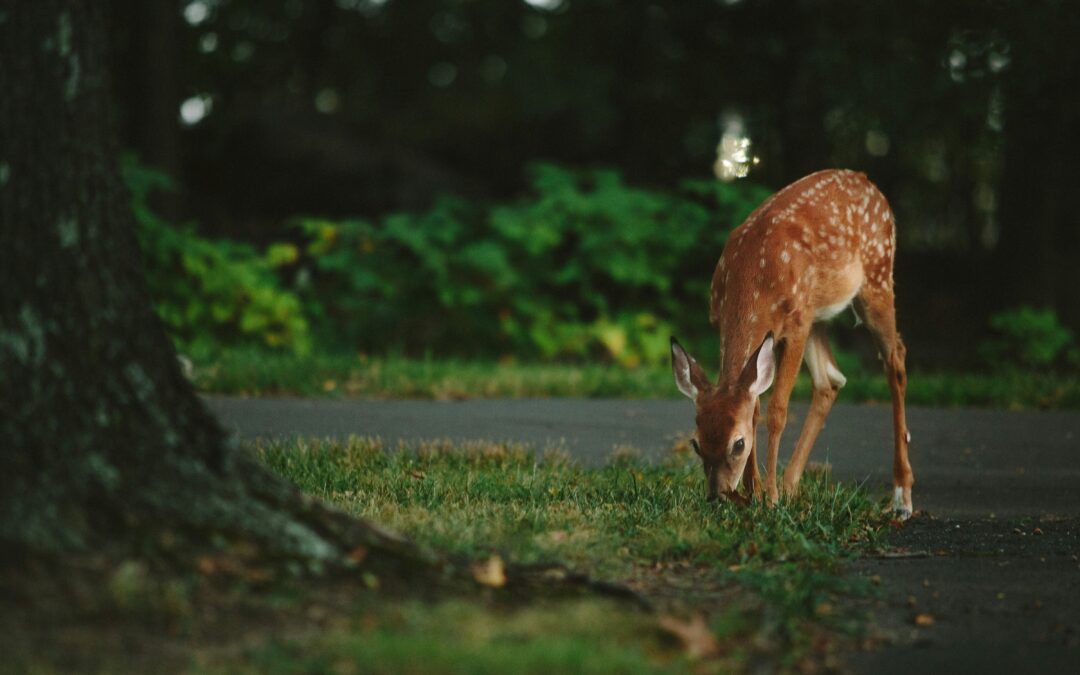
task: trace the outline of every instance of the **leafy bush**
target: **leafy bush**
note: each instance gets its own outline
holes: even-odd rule
[[[629,187],[611,170],[576,171],[539,163],[531,168],[532,194],[517,203],[484,206],[445,196],[424,214],[394,214],[379,221],[302,219],[298,224],[308,243],[298,271],[299,286],[324,331],[351,348],[382,351],[392,345],[413,353],[510,354],[545,358],[603,356],[628,366],[665,360],[673,321],[684,331],[706,333],[708,281],[727,234],[768,194],[765,189],[745,183],[723,184],[710,180],[688,182],[672,193]]]
[[[993,315],[989,322],[993,337],[980,344],[980,352],[991,368],[998,370],[1014,368],[1045,369],[1052,367],[1067,354],[1076,350],[1073,333],[1061,324],[1052,309],[1037,309],[1025,306]]]
[[[222,346],[260,346],[290,350],[301,355],[310,347],[308,323],[297,295],[283,289],[275,271],[276,266],[294,261],[299,253],[291,245],[276,245],[262,257],[250,245],[229,241],[213,241],[199,237],[191,226],[179,226],[167,223],[151,210],[148,199],[154,191],[174,189],[166,175],[145,168],[129,157],[122,164],[123,175],[131,194],[139,244],[144,255],[148,285],[156,310],[179,348],[197,353],[211,352]]]

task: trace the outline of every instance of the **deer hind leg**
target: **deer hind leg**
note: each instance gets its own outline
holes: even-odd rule
[[[807,342],[804,357],[812,378],[813,388],[812,400],[804,425],[793,452],[792,457],[785,470],[783,484],[785,494],[794,495],[812,448],[822,428],[841,387],[846,383],[846,379],[839,370],[829,346],[824,324],[814,324]]]
[[[914,481],[908,455],[910,435],[906,425],[905,396],[907,383],[905,361],[906,349],[896,328],[894,297],[891,289],[863,289],[858,298],[859,306],[866,324],[876,339],[890,389],[892,401],[894,434],[894,457],[893,466],[894,490],[893,509],[901,519],[909,518],[913,511],[911,489]]]
[[[766,463],[765,485],[769,504],[774,504],[779,500],[776,478],[780,439],[786,423],[789,400],[801,363],[803,352],[807,339],[808,329],[794,331],[784,338],[782,352],[767,409],[766,421],[768,432],[768,451]]]

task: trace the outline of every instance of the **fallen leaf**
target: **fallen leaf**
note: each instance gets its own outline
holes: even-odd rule
[[[197,566],[198,570],[204,575],[208,576],[214,574],[216,567],[214,559],[208,556],[203,556],[198,559]]]
[[[928,613],[922,613],[914,616],[914,622],[916,626],[925,627],[931,626],[935,623],[935,619],[933,615]]]
[[[472,573],[475,580],[479,583],[486,586],[497,588],[504,586],[507,580],[503,560],[497,555],[493,555],[485,561],[472,565]]]
[[[682,643],[688,657],[692,659],[708,658],[719,654],[719,646],[701,614],[695,614],[689,621],[670,616],[663,616],[659,618],[658,623],[661,629],[674,636]]]
[[[410,474],[411,478],[418,481],[422,481],[425,477],[425,473],[421,471],[417,470],[413,470]]]
[[[1042,535],[1043,531],[1039,527],[1035,527],[1033,531],[1033,534],[1038,535]]]
[[[368,550],[362,546],[358,546],[348,553],[348,559],[358,565],[363,563],[368,554]]]

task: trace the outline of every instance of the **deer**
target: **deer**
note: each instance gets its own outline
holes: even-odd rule
[[[787,421],[789,399],[803,360],[812,379],[812,398],[807,416],[783,475],[782,494],[794,496],[811,450],[846,379],[832,354],[825,324],[850,306],[874,337],[890,388],[893,423],[893,511],[901,521],[911,517],[913,475],[907,452],[911,437],[905,421],[906,349],[896,325],[893,271],[896,242],[894,215],[884,195],[863,173],[833,168],[808,175],[768,197],[729,236],[712,276],[709,319],[720,335],[720,373],[714,385],[696,360],[671,336],[671,364],[678,390],[694,402],[696,432],[690,443],[703,462],[708,502],[722,497],[743,503],[762,495],[755,439],[761,411],[761,395],[772,386],[766,413],[768,440],[764,485],[769,506],[778,503],[777,468],[780,440]],[[746,497],[738,494],[740,479],[746,487]]]

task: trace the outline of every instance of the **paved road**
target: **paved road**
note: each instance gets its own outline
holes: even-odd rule
[[[617,446],[633,446],[649,457],[659,457],[672,446],[677,434],[693,431],[693,409],[689,401],[530,400],[438,402],[430,401],[344,401],[207,397],[207,403],[227,427],[245,438],[295,436],[344,438],[351,434],[379,436],[386,440],[431,438],[511,440],[542,447],[561,444],[584,463],[602,464]],[[1080,516],[1080,412],[1008,412],[981,410],[942,410],[911,407],[907,416],[912,435],[911,459],[916,476],[915,507],[937,514],[956,517],[1007,516],[1045,513]],[[870,480],[869,486],[886,487],[891,479],[891,411],[887,405],[835,405],[810,460],[831,463],[835,475],[844,480]],[[781,453],[783,461],[800,429],[806,405],[792,404]],[[765,443],[762,427],[759,448]]]
[[[875,673],[950,672],[1080,672],[1080,491],[1080,413],[915,409],[909,409],[917,516],[892,537],[892,545],[924,557],[859,561],[855,573],[881,577],[882,597],[867,604],[885,647],[855,656],[856,670]],[[207,397],[207,403],[227,427],[245,437],[378,435],[387,440],[432,438],[513,440],[537,446],[562,445],[583,462],[601,464],[617,446],[635,446],[647,457],[659,457],[670,448],[677,434],[693,430],[693,407],[686,401],[531,400],[442,402],[412,401],[325,401]],[[871,490],[889,491],[891,459],[891,418],[889,406],[836,405],[815,447],[812,461],[828,461],[839,479],[864,481]],[[781,454],[785,458],[800,427],[806,407],[793,404]],[[932,626],[916,625],[918,615],[932,618]]]

